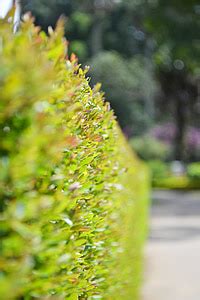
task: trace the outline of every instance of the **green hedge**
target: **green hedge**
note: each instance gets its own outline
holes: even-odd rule
[[[198,179],[192,179],[186,176],[168,176],[170,177],[163,178],[157,179],[159,178],[154,178],[152,181],[152,185],[154,188],[173,189],[182,190],[180,189],[187,190],[196,189],[200,189],[200,180]]]
[[[152,160],[147,162],[148,165],[151,172],[152,181],[152,185],[154,188],[175,189],[200,189],[200,179],[199,175],[200,167],[199,169],[200,164],[198,162],[194,163],[191,163],[186,166],[186,173],[180,176],[174,175],[173,175],[171,170],[170,163],[163,162],[163,161],[156,160]]]
[[[50,31],[48,37],[31,23],[30,18],[22,24],[20,32],[13,36],[11,26],[1,20],[0,28],[0,172],[1,229],[0,292],[2,299],[121,299],[137,299],[141,276],[142,256],[142,248],[146,233],[146,222],[148,202],[148,173],[146,167],[133,156],[117,125],[114,117],[97,86],[91,89],[84,71],[78,66],[75,58],[66,59],[66,43],[63,39],[62,24],[58,24],[55,32]]]
[[[194,162],[190,164],[187,167],[187,174],[190,179],[194,180],[198,180],[199,182],[199,188],[200,186],[200,162]]]

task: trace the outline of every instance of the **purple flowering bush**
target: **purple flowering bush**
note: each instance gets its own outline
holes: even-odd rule
[[[189,126],[191,127],[188,127],[185,133],[185,158],[189,161],[196,161],[200,160],[200,128]],[[177,131],[176,126],[172,123],[168,122],[154,127],[150,130],[149,135],[158,140],[164,143],[170,147],[171,149],[171,153],[173,150],[174,144]]]
[[[188,155],[188,157],[192,160],[196,160],[196,161],[200,160],[200,128],[190,127],[187,132],[186,135],[186,151]]]

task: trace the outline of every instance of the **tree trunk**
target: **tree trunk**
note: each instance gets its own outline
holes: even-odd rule
[[[103,50],[103,16],[100,14],[96,13],[94,17],[94,21],[91,32],[91,52],[92,56],[96,55],[98,53]]]
[[[185,103],[185,99],[184,94],[182,98],[180,94],[176,99],[175,101],[176,105],[175,110],[175,115],[176,129],[175,144],[174,155],[176,160],[184,160],[184,141],[186,125],[186,116]]]

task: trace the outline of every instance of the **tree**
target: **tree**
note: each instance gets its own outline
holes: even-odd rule
[[[154,37],[158,45],[154,56],[157,67],[157,72],[159,80],[161,84],[165,102],[164,105],[172,108],[177,129],[177,133],[175,141],[175,149],[174,154],[176,159],[184,159],[184,135],[186,127],[189,121],[191,122],[191,113],[197,105],[199,77],[198,74],[199,66],[197,63],[200,53],[199,40],[200,24],[200,20],[199,16],[200,12],[198,2],[194,0],[189,1],[185,0],[160,0],[148,6],[144,24],[146,28]],[[200,110],[196,111],[196,115],[199,115]]]
[[[103,50],[104,28],[108,14],[122,1],[118,0],[101,0],[97,1],[93,0],[88,0],[84,1],[78,1],[79,5],[79,10],[81,10],[92,15],[92,24],[90,33],[91,53],[92,56]]]
[[[35,18],[35,22],[36,24],[41,26],[43,29],[47,31],[49,25],[50,26],[55,27],[57,21],[60,16],[63,15],[68,17],[71,14],[72,10],[72,0],[21,0],[22,2],[22,6],[23,12],[27,12],[30,11],[33,15]]]
[[[103,91],[105,91],[107,100],[110,101],[111,105],[115,112],[122,127],[129,136],[142,134],[152,125],[152,121],[154,118],[154,100],[157,89],[157,84],[154,78],[153,69],[149,61],[141,57],[134,58],[127,60],[123,58],[117,52],[101,52],[95,56],[88,62],[91,67],[90,72],[92,80],[92,83],[101,82]]]

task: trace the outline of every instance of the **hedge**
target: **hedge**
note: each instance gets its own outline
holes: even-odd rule
[[[61,21],[54,32],[50,28],[48,36],[33,25],[32,20],[27,17],[18,33],[13,36],[11,25],[4,21],[0,21],[0,169],[1,233],[0,287],[1,299],[130,299],[137,299],[141,276],[143,242],[145,238],[148,201],[148,173],[146,168],[132,153],[122,135],[113,114],[97,86],[91,89],[85,70],[81,69],[74,57],[66,58],[67,44],[63,37],[63,28]]]
[[[183,189],[187,190],[194,189],[200,189],[200,176],[199,178],[200,170],[200,165],[198,162],[194,162],[187,165],[186,165],[185,169],[186,169],[185,173],[181,175],[173,175],[170,164],[162,161],[156,160],[152,160],[147,162],[148,165],[151,172],[152,182],[152,187],[154,188],[169,189]]]
[[[152,181],[152,185],[154,188],[163,189],[187,190],[200,189],[200,180],[195,178],[191,178],[184,175],[182,176],[171,176],[164,178],[154,178]]]

